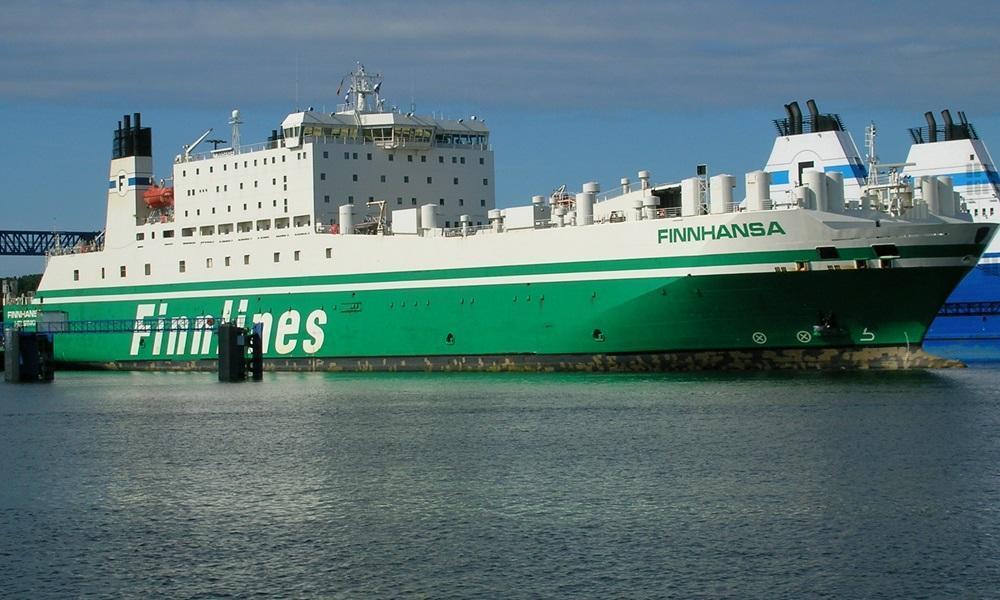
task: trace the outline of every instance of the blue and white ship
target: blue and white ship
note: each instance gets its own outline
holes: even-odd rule
[[[820,113],[814,100],[807,101],[808,116],[803,114],[797,102],[786,105],[786,118],[774,121],[779,133],[764,171],[769,174],[772,200],[795,203],[797,195],[806,187],[803,174],[810,169],[841,173],[844,181],[844,199],[847,207],[871,205],[893,196],[898,205],[881,207],[897,214],[914,209],[918,202],[906,203],[906,199],[919,200],[929,206],[955,205],[960,213],[973,222],[1000,222],[1000,176],[986,146],[963,111],[957,112],[957,123],[949,110],[941,111],[941,124],[932,112],[925,113],[926,125],[909,129],[912,143],[905,162],[892,164],[878,163],[875,151],[876,128],[873,122],[865,130],[867,159],[862,158],[854,141],[838,115]],[[1000,239],[994,239],[977,265],[954,291],[926,335],[925,348],[932,352],[969,361],[982,360],[1000,360]]]

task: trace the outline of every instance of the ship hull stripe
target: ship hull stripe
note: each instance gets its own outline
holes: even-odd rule
[[[212,289],[207,281],[205,288],[180,291],[170,291],[172,286],[167,285],[154,292],[72,296],[53,298],[53,301],[63,304],[73,304],[106,301],[149,301],[188,298],[230,297],[234,295],[269,295],[317,293],[330,293],[350,291],[401,290],[473,286],[487,286],[521,284],[562,283],[566,282],[672,278],[688,276],[730,275],[773,272],[777,269],[790,267],[789,263],[765,263],[761,264],[630,270],[594,272],[551,273],[535,275],[464,277],[437,279],[384,281],[363,283],[357,282],[322,284],[311,284],[301,281],[297,283],[254,287],[241,287],[237,285],[228,285],[221,289]],[[921,259],[896,259],[897,268],[969,266],[960,258],[946,257]],[[842,261],[834,261],[829,264],[847,267]],[[828,267],[820,265],[811,268],[824,270]]]
[[[279,290],[285,292],[305,286],[346,286],[357,290],[363,285],[371,285],[373,289],[467,285],[474,281],[500,282],[503,277],[514,283],[537,281],[568,281],[601,277],[606,279],[696,274],[717,274],[773,271],[775,267],[789,267],[798,262],[816,261],[817,255],[813,249],[709,255],[553,263],[432,270],[313,276],[169,283],[150,286],[127,286],[39,291],[39,298],[77,302],[92,301],[102,296],[112,296],[122,299],[173,297],[187,297],[180,294],[220,296],[235,293],[253,293],[257,290]],[[982,246],[965,244],[961,245],[934,245],[900,248],[899,266],[914,266],[927,265],[926,260],[963,260],[967,256],[979,256]],[[842,260],[871,260],[877,258],[870,247],[839,249]]]

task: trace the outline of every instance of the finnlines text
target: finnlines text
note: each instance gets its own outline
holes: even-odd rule
[[[674,243],[755,237],[759,237],[775,235],[787,235],[779,223],[771,220],[769,223],[757,222],[738,224],[704,226],[672,227],[658,230],[658,243]]]

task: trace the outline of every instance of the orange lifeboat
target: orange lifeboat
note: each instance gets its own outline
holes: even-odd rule
[[[143,198],[148,207],[152,209],[159,209],[172,207],[174,203],[174,189],[171,187],[164,187],[153,185],[143,193]]]

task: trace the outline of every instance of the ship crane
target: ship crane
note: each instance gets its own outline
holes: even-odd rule
[[[175,158],[175,162],[186,162],[190,161],[193,150],[207,138],[212,132],[214,128],[210,128],[191,143],[183,146],[183,153]]]

